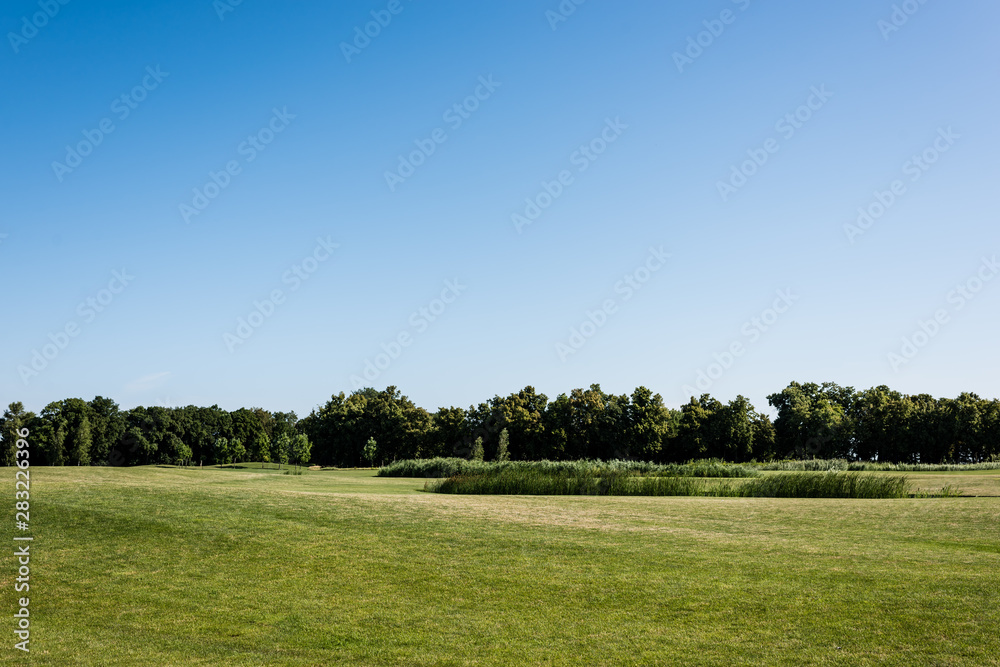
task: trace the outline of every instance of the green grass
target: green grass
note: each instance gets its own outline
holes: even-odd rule
[[[761,473],[751,465],[735,464],[713,459],[694,461],[683,464],[659,464],[642,461],[613,460],[605,462],[600,460],[483,462],[457,458],[434,458],[401,460],[380,468],[378,474],[383,477],[441,478],[462,475],[492,474],[499,472],[559,474],[586,476],[613,474],[640,474],[650,476],[730,478],[757,477]]]
[[[938,665],[997,665],[1000,654],[1000,497],[874,500],[665,497],[522,496],[464,496],[422,493],[423,480],[375,477],[373,471],[309,471],[299,476],[249,469],[73,468],[32,469],[32,665],[53,665]],[[13,609],[13,560],[8,556],[0,569],[4,609]],[[985,494],[1000,495],[1000,473],[962,477]],[[916,488],[939,489],[955,476],[909,474]],[[4,664],[27,664],[9,636],[0,658]],[[7,544],[11,544],[13,508],[9,507]],[[7,489],[13,490],[13,469],[5,469]]]
[[[832,472],[783,473],[734,482],[727,480],[710,482],[692,477],[649,476],[597,469],[581,470],[546,471],[530,468],[508,468],[498,467],[484,472],[454,475],[446,479],[425,482],[425,490],[436,493],[489,495],[588,495],[611,496],[677,496],[888,499],[908,497],[911,493],[905,476]],[[949,487],[938,494],[949,497],[959,495],[956,489]],[[931,493],[921,493],[924,498]]]
[[[950,472],[1000,470],[1000,461],[960,464],[922,464],[888,463],[865,461],[849,461],[845,459],[808,459],[806,460],[785,460],[753,464],[761,470],[778,471],[828,471],[832,470],[847,471],[865,471],[926,472]]]

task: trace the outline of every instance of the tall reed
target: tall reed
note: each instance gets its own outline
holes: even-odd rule
[[[702,460],[681,464],[659,464],[641,461],[614,460],[605,462],[600,460],[552,461],[513,461],[491,462],[472,461],[459,458],[435,458],[397,461],[380,469],[377,475],[387,477],[450,477],[456,475],[470,475],[491,473],[500,470],[524,470],[548,473],[567,473],[582,475],[615,473],[679,477],[703,477],[726,478],[755,477],[761,475],[757,469],[748,465],[727,463],[719,460]]]
[[[688,477],[629,474],[621,471],[591,471],[580,473],[569,471],[549,472],[524,468],[498,468],[487,472],[455,475],[443,480],[425,482],[424,490],[439,493],[489,495],[581,495],[759,497],[790,498],[903,498],[909,495],[907,479],[902,476],[868,475],[839,472],[807,472],[770,475],[739,482],[724,480],[706,480]]]
[[[894,463],[871,461],[848,461],[844,459],[809,459],[805,460],[785,460],[754,464],[761,470],[772,471],[827,471],[831,470],[850,471],[865,471],[869,472],[880,471],[913,472],[948,472],[990,470],[1000,470],[1000,462],[990,462],[955,464]]]

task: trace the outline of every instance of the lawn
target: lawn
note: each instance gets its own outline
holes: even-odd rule
[[[424,479],[376,478],[373,471],[309,471],[299,476],[257,469],[184,469],[154,466],[137,468],[32,468],[31,665],[720,665],[1000,665],[1000,471],[968,473],[906,473],[915,488],[932,489],[951,484],[982,497],[886,500],[465,496],[423,493]],[[5,609],[14,609],[14,558],[6,558],[1,577]],[[3,663],[26,664],[8,629]],[[13,498],[13,468],[6,471],[8,498]],[[14,526],[11,499],[6,526]]]

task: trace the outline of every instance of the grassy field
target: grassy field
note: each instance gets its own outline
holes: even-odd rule
[[[260,469],[142,468],[34,468],[32,472],[31,649],[32,665],[549,665],[998,665],[1000,652],[1000,472],[906,473],[914,487],[930,490],[949,484],[983,497],[881,500],[703,498],[462,496],[422,493],[424,479],[377,478],[374,471],[309,471],[299,477]],[[13,629],[13,558],[7,557],[0,577],[8,626]],[[27,664],[8,629],[3,664]],[[13,469],[6,469],[8,498],[13,498]],[[6,525],[13,527],[12,499]]]

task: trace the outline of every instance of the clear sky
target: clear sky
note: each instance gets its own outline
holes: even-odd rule
[[[531,385],[550,396],[594,383],[618,394],[644,384],[678,407],[694,389],[727,401],[742,392],[759,408],[790,381],[832,381],[861,388],[884,384],[908,393],[1000,395],[998,320],[1000,302],[998,208],[1000,4],[986,0],[702,1],[678,3],[592,0],[280,2],[256,0],[7,0],[2,11],[0,278],[6,299],[0,330],[0,400],[39,409],[54,399],[108,395],[124,406],[189,404],[308,411],[339,391],[395,385],[425,408],[475,403]]]

